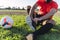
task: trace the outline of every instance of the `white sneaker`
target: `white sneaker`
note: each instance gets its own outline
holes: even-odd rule
[[[26,36],[26,39],[29,40],[33,40],[33,34],[28,34],[30,35]]]

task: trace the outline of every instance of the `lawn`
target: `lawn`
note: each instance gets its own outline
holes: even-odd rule
[[[11,16],[14,21],[13,27],[10,29],[2,29],[4,28],[0,27],[0,40],[26,40],[25,37],[27,33],[31,33],[32,31],[26,23],[25,21],[26,15],[10,15],[9,14],[10,18]],[[60,17],[58,16],[54,16],[54,18],[53,19],[57,22],[53,29],[50,29],[52,30],[48,33],[43,35],[39,35],[37,38],[37,40],[60,40],[60,18],[59,20]],[[5,15],[0,15],[0,20],[3,16],[7,16]]]

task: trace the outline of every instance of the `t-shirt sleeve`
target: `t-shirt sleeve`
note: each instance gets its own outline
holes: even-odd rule
[[[55,1],[55,3],[53,3],[52,7],[56,9],[58,9],[58,5]]]

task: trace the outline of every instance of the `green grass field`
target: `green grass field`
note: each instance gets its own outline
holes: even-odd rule
[[[27,33],[31,33],[32,31],[26,23],[25,21],[26,15],[8,15],[12,17],[14,21],[14,25],[13,26],[11,29],[2,29],[4,28],[0,27],[0,40],[26,40],[25,37],[25,36]],[[60,18],[59,20],[60,17],[58,16],[54,16],[54,18],[53,19],[57,22],[53,29],[48,33],[44,35],[39,35],[37,38],[37,40],[60,40]],[[5,15],[0,15],[0,20],[3,16],[7,16]]]

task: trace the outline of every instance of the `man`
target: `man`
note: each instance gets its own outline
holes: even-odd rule
[[[52,18],[53,16],[57,11],[58,7],[57,3],[52,0],[41,0],[43,1],[39,0],[33,5],[33,6],[30,11],[29,14],[29,15],[26,19],[27,24],[31,27],[32,30],[34,30],[34,32],[26,36],[26,39],[29,40],[36,40],[36,37],[39,35],[45,34],[45,33],[49,32],[52,27],[53,29],[54,24],[55,26],[55,22]],[[37,12],[36,17],[32,17],[35,15],[33,15],[35,10],[38,6],[40,8],[38,14]],[[36,26],[41,24],[42,27],[40,29],[36,30]],[[42,24],[45,20],[45,24],[44,25]]]

